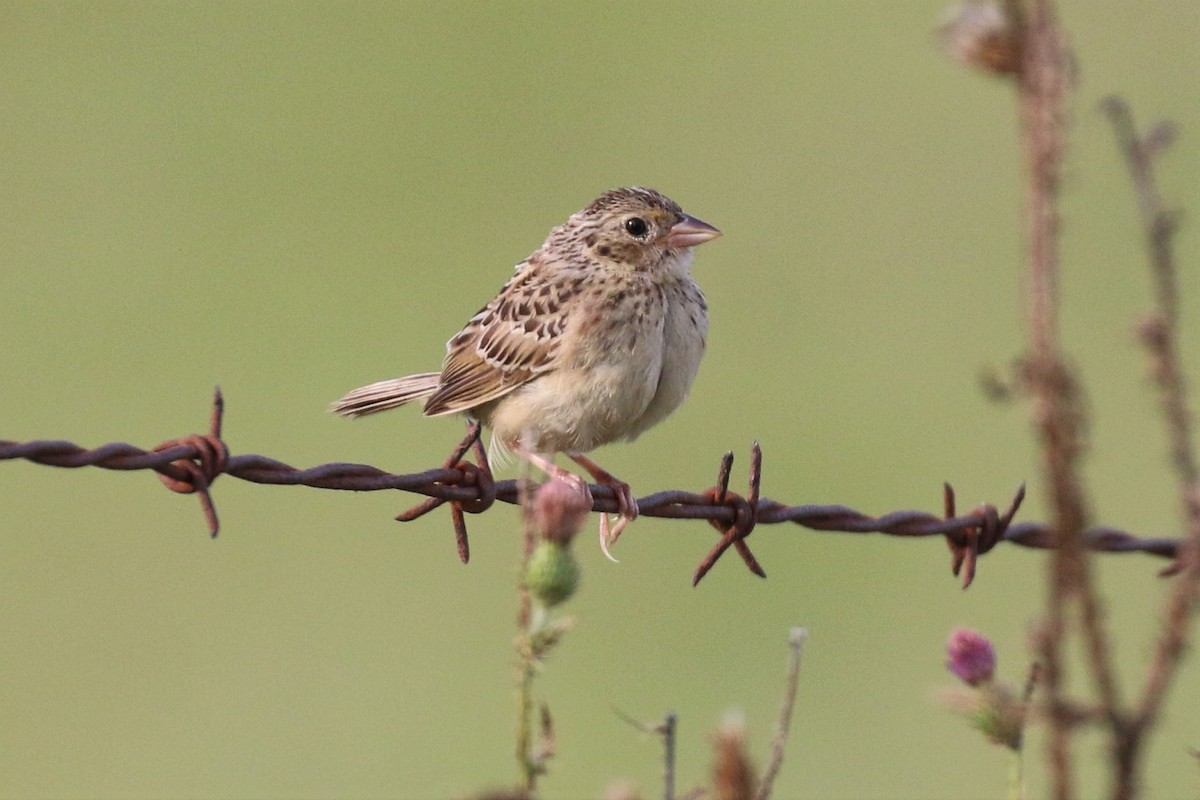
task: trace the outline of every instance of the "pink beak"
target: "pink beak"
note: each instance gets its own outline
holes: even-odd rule
[[[682,248],[691,247],[721,236],[721,232],[714,227],[700,220],[685,214],[683,220],[675,224],[670,230],[666,238],[666,245],[671,248]]]

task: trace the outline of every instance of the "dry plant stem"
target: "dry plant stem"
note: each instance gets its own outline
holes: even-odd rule
[[[1189,522],[1200,518],[1200,507],[1196,495],[1200,474],[1195,458],[1183,367],[1178,345],[1179,299],[1173,248],[1174,235],[1177,229],[1176,216],[1165,208],[1158,190],[1152,161],[1160,145],[1138,135],[1129,106],[1121,98],[1111,97],[1105,101],[1104,108],[1112,123],[1119,147],[1129,169],[1145,234],[1156,304],[1155,312],[1143,330],[1143,341],[1152,359],[1152,374],[1160,394],[1160,402],[1166,422],[1172,463],[1177,473],[1185,513]]]
[[[780,771],[790,731],[797,692],[803,646],[808,636],[808,631],[804,628],[796,627],[791,630],[789,636],[790,651],[785,692],[775,736],[772,742],[771,758],[754,795],[754,800],[768,800],[772,791],[774,781]]]
[[[622,720],[641,732],[662,737],[664,750],[663,757],[663,782],[664,790],[663,795],[666,800],[675,800],[676,782],[676,753],[677,715],[673,712],[667,712],[663,722],[657,725],[651,725],[640,721],[626,714],[619,709],[614,707],[613,712]]]
[[[676,768],[676,745],[677,715],[673,712],[668,712],[660,729],[663,737],[664,747],[664,800],[675,800]]]
[[[1173,250],[1175,216],[1165,209],[1154,175],[1153,160],[1163,143],[1138,134],[1128,104],[1114,96],[1103,103],[1130,172],[1145,235],[1156,302],[1155,314],[1142,326],[1142,337],[1152,361],[1152,373],[1159,392],[1173,464],[1176,470],[1190,546],[1182,549],[1172,572],[1179,574],[1164,606],[1164,628],[1157,642],[1139,704],[1127,733],[1122,762],[1122,784],[1128,786],[1130,796],[1137,788],[1138,754],[1155,722],[1169,684],[1173,678],[1186,643],[1188,623],[1200,593],[1200,500],[1184,375],[1178,345],[1178,292]]]
[[[1078,599],[1089,664],[1103,707],[1115,725],[1118,721],[1117,695],[1099,603],[1094,592],[1082,538],[1086,521],[1086,505],[1077,470],[1083,433],[1083,419],[1073,380],[1061,352],[1058,327],[1058,280],[1059,270],[1057,193],[1065,135],[1069,58],[1051,0],[1030,0],[1021,12],[1022,61],[1018,76],[1021,134],[1028,175],[1026,235],[1029,250],[1026,293],[1029,346],[1028,381],[1033,403],[1033,415],[1043,452],[1043,467],[1050,492],[1052,519],[1058,546],[1052,557],[1049,576],[1047,621],[1042,643],[1048,701],[1052,712],[1048,751],[1054,796],[1063,800],[1073,796],[1070,751],[1071,725],[1056,709],[1062,701],[1066,684],[1062,654],[1072,603]]]

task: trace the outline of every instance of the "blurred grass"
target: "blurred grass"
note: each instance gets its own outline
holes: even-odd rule
[[[764,494],[792,502],[842,502],[869,512],[940,506],[940,481],[954,481],[964,508],[983,498],[1001,505],[1021,479],[1032,481],[1025,519],[1042,515],[1037,463],[1022,408],[988,405],[974,380],[983,365],[1003,366],[1021,351],[1020,180],[1011,94],[1002,83],[955,68],[936,52],[930,31],[942,3],[260,3],[0,4],[0,235],[1,437],[153,443],[204,427],[212,385],[227,393],[226,438],[235,452],[261,452],[300,466],[347,459],[407,472],[439,462],[460,434],[458,424],[402,412],[350,425],[323,412],[348,387],[437,365],[444,342],[557,223],[607,187],[638,182],[659,188],[727,234],[698,253],[695,270],[713,309],[710,350],[691,399],[668,423],[599,457],[638,491],[709,486],[723,450],[736,450],[735,486],[754,438],[766,449]],[[222,539],[208,542],[194,499],[167,494],[152,477],[4,465],[0,495],[4,676],[0,689],[0,796],[444,797],[512,780],[511,648],[517,533],[511,510],[471,519],[473,563],[458,566],[445,514],[402,528],[390,519],[409,499],[217,483]],[[943,545],[768,528],[753,537],[769,581],[724,562],[694,591],[687,580],[711,539],[702,526],[645,520],[622,539],[619,567],[582,542],[585,587],[569,608],[581,621],[539,683],[556,716],[559,749],[545,797],[595,796],[621,775],[656,793],[660,750],[611,714],[680,714],[680,785],[705,779],[708,731],[731,705],[745,708],[755,750],[765,756],[781,688],[789,626],[810,628],[795,734],[777,797],[929,797],[998,795],[1005,760],[931,701],[949,628],[970,623],[997,640],[1004,677],[1023,680],[1026,635],[1038,616],[1043,555],[1002,550],[988,556],[967,594],[949,577]],[[1172,116],[1184,134],[1161,168],[1165,195],[1191,212],[1200,207],[1195,6],[1182,1],[1145,4],[1063,2],[1082,73],[1063,203],[1065,332],[1095,414],[1089,476],[1096,519],[1153,535],[1179,529],[1161,431],[1129,328],[1149,304],[1132,196],[1096,101],[1114,90],[1128,97],[1142,122]],[[1100,568],[1125,678],[1138,675],[1163,587],[1148,559],[1112,557]],[[1194,794],[1196,669],[1186,663],[1147,763],[1147,797]],[[1195,225],[1178,237],[1186,344],[1200,312]],[[1092,740],[1080,747],[1083,797],[1103,789],[1105,752]],[[1032,796],[1042,793],[1037,733],[1031,741]]]

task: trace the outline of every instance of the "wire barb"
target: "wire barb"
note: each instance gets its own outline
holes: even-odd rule
[[[496,500],[495,485],[488,459],[480,441],[481,427],[479,421],[470,421],[466,435],[443,465],[444,469],[458,470],[462,476],[458,484],[465,486],[475,486],[479,488],[479,496],[472,500],[450,500],[452,521],[455,533],[456,547],[460,561],[466,565],[469,561],[469,543],[464,512],[476,514],[487,510]],[[448,500],[434,497],[426,500],[396,516],[396,521],[407,522],[418,519],[444,503]],[[478,460],[477,464],[462,459],[468,450],[472,450]]]
[[[420,518],[445,502],[450,504],[457,551],[463,564],[470,560],[465,514],[481,514],[496,503],[519,504],[518,480],[495,481],[475,423],[441,467],[414,474],[394,474],[365,464],[329,463],[301,470],[262,455],[231,455],[221,437],[223,402],[219,389],[214,396],[209,432],[166,441],[150,452],[124,443],[112,443],[90,450],[60,439],[22,442],[0,440],[0,461],[21,459],[44,465],[68,468],[92,466],[113,470],[154,470],[172,491],[198,494],[212,535],[216,536],[218,521],[210,493],[211,485],[221,473],[252,483],[353,491],[400,490],[425,495],[427,499],[397,516],[402,522]],[[1022,483],[1003,514],[988,503],[957,517],[953,489],[945,483],[942,516],[918,511],[897,511],[875,518],[841,505],[788,505],[761,496],[762,450],[756,441],[752,446],[746,498],[728,490],[734,457],[728,452],[721,461],[715,486],[699,494],[678,490],[662,491],[637,499],[641,517],[707,520],[722,536],[702,560],[692,576],[695,586],[732,546],[752,573],[765,578],[765,573],[746,541],[758,525],[790,522],[812,530],[908,537],[943,536],[950,548],[952,573],[962,576],[964,588],[975,578],[978,559],[1002,541],[1025,547],[1054,550],[1057,536],[1047,524],[1034,522],[1012,524],[1026,492]],[[1171,538],[1142,538],[1114,528],[1098,527],[1085,532],[1083,544],[1093,551],[1115,553],[1138,552],[1175,560],[1180,555],[1180,540]],[[608,487],[592,486],[594,512],[613,511],[615,501]]]
[[[211,537],[216,538],[219,532],[219,520],[209,490],[212,483],[224,471],[229,456],[228,449],[221,437],[221,431],[224,403],[220,388],[216,386],[210,419],[210,430],[208,436],[195,434],[182,438],[166,441],[154,448],[154,452],[164,452],[183,445],[195,449],[195,456],[176,459],[165,466],[156,469],[159,478],[168,489],[180,493],[197,493],[207,522]]]
[[[729,507],[733,513],[732,525],[724,526],[718,520],[709,519],[710,524],[722,534],[722,538],[705,557],[694,572],[692,586],[697,585],[730,546],[734,546],[749,570],[760,577],[765,578],[766,574],[750,550],[745,541],[755,526],[761,473],[762,455],[758,442],[754,442],[752,449],[748,500],[727,491],[734,458],[732,451],[725,454],[719,468],[717,485],[703,493],[716,505]]]

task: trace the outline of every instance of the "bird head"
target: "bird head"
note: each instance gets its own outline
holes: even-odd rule
[[[568,226],[593,261],[612,267],[636,270],[653,270],[681,262],[686,265],[692,247],[720,236],[720,231],[708,224],[685,213],[678,204],[656,191],[639,186],[612,190],[602,195],[587,207],[573,216]]]

